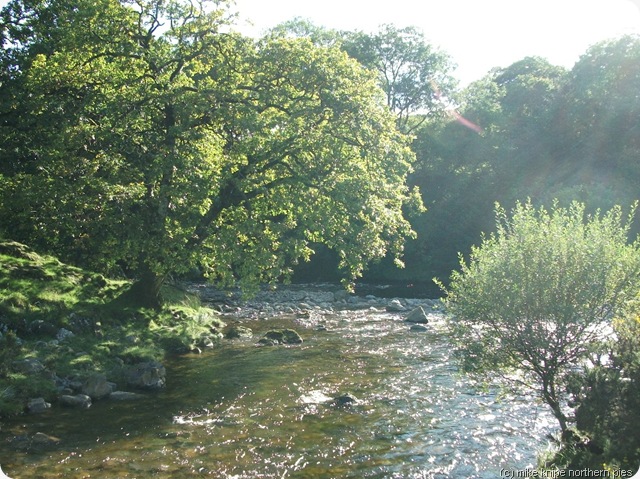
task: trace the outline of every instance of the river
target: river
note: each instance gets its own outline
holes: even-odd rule
[[[88,410],[53,409],[45,414],[23,417],[5,426],[0,437],[0,464],[11,479],[150,478],[178,479],[200,477],[231,478],[374,478],[493,479],[504,476],[503,470],[521,470],[535,466],[537,457],[549,444],[545,436],[555,431],[556,423],[534,397],[508,395],[495,388],[482,387],[458,371],[442,315],[433,315],[427,331],[415,332],[395,315],[379,310],[340,311],[314,319],[284,315],[270,319],[237,319],[258,333],[278,326],[297,329],[305,343],[291,346],[255,346],[256,339],[225,341],[213,350],[167,360],[167,388],[131,402],[98,401]],[[7,437],[43,432],[61,439],[56,447],[39,452],[13,451],[6,447]],[[359,400],[354,405],[336,406],[329,399],[349,393]]]

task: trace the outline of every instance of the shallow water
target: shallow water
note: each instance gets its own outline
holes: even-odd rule
[[[135,402],[99,401],[85,411],[57,409],[43,415],[26,417],[5,426],[0,435],[0,464],[12,479],[63,478],[186,478],[201,477],[236,478],[449,478],[453,479],[498,478],[502,469],[524,469],[535,465],[537,454],[547,447],[545,436],[556,428],[551,416],[532,397],[500,395],[498,391],[482,389],[457,371],[442,319],[431,322],[428,332],[411,332],[408,325],[392,314],[366,311],[341,313],[321,319],[327,331],[315,330],[316,321],[285,318],[242,322],[256,330],[293,326],[306,341],[298,346],[256,347],[255,340],[226,342],[215,350],[167,361],[168,388]],[[56,449],[40,453],[11,451],[6,439],[19,434],[33,434],[38,431],[61,438]],[[349,392],[360,400],[354,405],[336,408],[329,399]]]

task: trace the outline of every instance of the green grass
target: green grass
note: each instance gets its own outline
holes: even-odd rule
[[[38,254],[26,246],[15,242],[0,241],[0,394],[0,417],[21,412],[29,398],[42,396],[49,400],[55,400],[56,392],[50,378],[52,372],[61,377],[70,377],[81,380],[94,372],[104,372],[111,381],[119,383],[128,364],[149,360],[161,360],[169,352],[186,352],[218,338],[222,324],[211,310],[202,307],[198,298],[174,287],[168,286],[163,289],[165,305],[161,311],[141,308],[123,301],[118,297],[131,286],[127,281],[108,279],[101,275],[62,263],[53,257]],[[34,357],[46,367],[45,373],[27,375],[15,373],[14,361]],[[60,327],[72,331],[75,336],[59,341],[55,339]]]
[[[48,321],[51,325],[63,327],[67,316],[73,311],[81,311],[103,305],[112,300],[127,287],[127,282],[107,280],[102,275],[85,271],[62,263],[52,256],[39,255],[24,245],[14,242],[0,242],[0,263],[3,267],[0,271],[0,316],[5,324],[16,331],[20,331],[25,328],[26,324],[38,319]]]

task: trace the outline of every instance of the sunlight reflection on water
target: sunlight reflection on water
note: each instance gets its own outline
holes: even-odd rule
[[[553,420],[531,396],[501,396],[497,390],[482,390],[456,370],[442,320],[431,322],[428,332],[411,333],[407,325],[391,314],[359,312],[325,317],[326,331],[316,332],[291,318],[279,320],[282,326],[294,326],[306,340],[301,346],[261,348],[250,342],[229,343],[205,355],[181,358],[168,365],[172,373],[167,390],[151,399],[147,406],[107,410],[103,405],[68,417],[65,421],[95,421],[95,427],[84,436],[70,426],[60,431],[63,441],[60,449],[37,455],[17,454],[10,460],[13,479],[66,477],[169,478],[206,477],[235,478],[380,478],[485,479],[498,477],[501,468],[520,469],[535,466],[536,454],[546,447],[545,434],[555,431]],[[97,442],[94,433],[117,416],[131,414],[124,428],[106,431]],[[350,392],[359,401],[351,406],[336,407],[331,399]],[[271,320],[252,327],[273,327]],[[35,422],[26,427],[44,427]]]

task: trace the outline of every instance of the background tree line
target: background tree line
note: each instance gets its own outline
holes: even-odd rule
[[[413,222],[419,238],[410,244],[407,253],[407,277],[418,277],[421,270],[444,279],[455,265],[458,252],[468,253],[470,245],[479,241],[479,231],[492,232],[494,202],[507,205],[530,198],[535,204],[550,206],[555,197],[565,206],[575,200],[585,203],[590,211],[600,208],[606,211],[617,204],[629,206],[639,197],[640,171],[640,38],[626,37],[594,46],[585,53],[569,72],[540,58],[526,58],[506,68],[496,69],[457,95],[461,115],[482,129],[480,133],[456,121],[427,121],[416,134],[413,147],[418,159],[416,170],[410,181],[420,186],[428,211]],[[636,223],[631,232],[634,237],[639,230]]]
[[[390,260],[372,266],[365,277],[377,281],[419,282],[428,286],[434,276],[446,282],[450,273],[458,264],[458,253],[468,253],[481,234],[494,230],[494,204],[508,205],[531,198],[533,204],[550,206],[556,197],[564,207],[575,201],[586,203],[588,211],[607,210],[616,205],[631,205],[640,195],[637,186],[640,175],[640,99],[637,93],[640,86],[640,37],[627,36],[592,46],[570,70],[551,64],[543,58],[527,57],[505,68],[495,68],[483,78],[462,89],[458,88],[453,76],[454,66],[447,54],[431,47],[418,29],[384,25],[375,33],[327,30],[299,18],[276,27],[270,34],[279,37],[308,38],[318,45],[336,45],[376,74],[400,130],[412,136],[412,149],[418,158],[408,181],[419,188],[427,211],[410,218],[418,237],[408,241],[405,256],[406,268],[398,269]],[[320,265],[316,263],[306,271],[311,278]],[[636,223],[631,230],[632,237],[640,231]],[[322,262],[331,261],[328,254]]]

